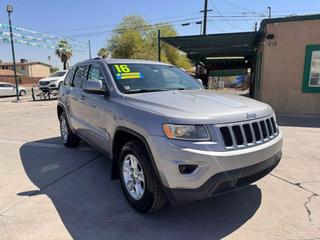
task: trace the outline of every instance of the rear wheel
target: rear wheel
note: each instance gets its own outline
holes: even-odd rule
[[[65,146],[74,148],[78,146],[80,141],[80,138],[74,134],[68,124],[65,112],[62,112],[60,116],[60,129],[61,137]]]
[[[132,140],[125,144],[122,148],[119,161],[119,167],[121,183],[123,191],[129,203],[133,208],[139,212],[144,213],[155,211],[161,208],[167,204],[167,200],[162,190],[159,182],[154,171],[151,161],[146,151],[144,146],[140,142],[136,140]]]

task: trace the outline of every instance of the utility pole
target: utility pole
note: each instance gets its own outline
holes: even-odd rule
[[[89,59],[93,58],[91,56],[91,44],[90,40],[88,40],[89,52]]]
[[[161,62],[161,43],[160,45],[161,42],[160,41],[161,33],[159,28],[158,30],[158,36],[157,40],[158,48],[158,61]]]
[[[271,7],[269,6],[267,7],[268,11],[268,17],[270,20],[271,16]]]
[[[206,35],[207,21],[207,14],[208,8],[207,10],[208,6],[208,0],[205,0],[204,5],[204,13],[203,28],[203,35]]]
[[[257,31],[257,22],[255,22],[254,30]]]
[[[11,45],[12,52],[13,64],[14,76],[15,80],[16,90],[17,101],[19,101],[19,84],[17,76],[16,67],[15,55],[14,46],[13,35],[12,31],[11,14],[13,11],[13,6],[11,5],[7,5],[7,9],[9,22],[10,35]]]
[[[206,35],[207,23],[207,12],[212,11],[212,9],[208,10],[208,0],[205,0],[204,3],[204,10],[200,11],[202,14],[202,12],[204,13],[203,26],[203,35]]]

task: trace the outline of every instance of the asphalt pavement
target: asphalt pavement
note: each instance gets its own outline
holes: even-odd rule
[[[278,120],[284,135],[283,158],[277,168],[265,178],[251,185],[230,193],[176,208],[168,207],[152,214],[142,215],[130,208],[123,195],[119,181],[110,179],[111,163],[109,159],[83,142],[77,149],[69,149],[64,147],[60,140],[58,120],[56,114],[56,101],[32,102],[25,97],[20,103],[13,103],[11,98],[0,98],[0,239],[141,239],[271,239],[320,239],[320,117],[279,115]]]

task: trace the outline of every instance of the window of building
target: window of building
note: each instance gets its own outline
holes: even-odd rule
[[[304,71],[302,88],[302,92],[309,93],[320,93],[320,45],[307,45],[306,47],[305,60]]]

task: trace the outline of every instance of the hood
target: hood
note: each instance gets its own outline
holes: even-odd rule
[[[39,82],[42,81],[48,81],[59,80],[63,77],[45,77],[47,78],[43,78],[39,80]]]
[[[246,97],[230,94],[219,93],[209,90],[184,90],[180,91],[167,91],[126,95],[125,100],[127,103],[162,115],[168,118],[170,122],[183,123],[195,123],[199,122],[204,123],[225,123],[250,120],[267,116],[273,114],[273,111],[269,105]]]

